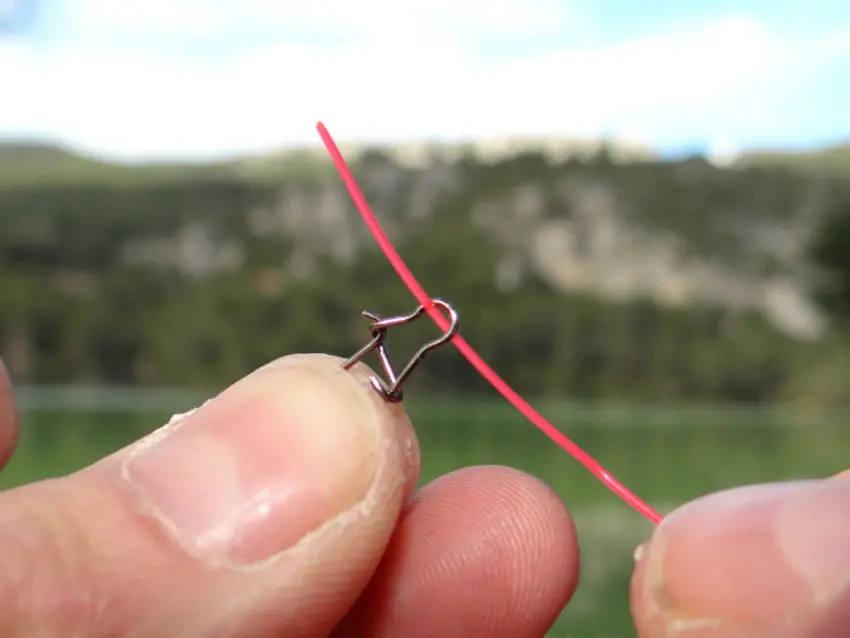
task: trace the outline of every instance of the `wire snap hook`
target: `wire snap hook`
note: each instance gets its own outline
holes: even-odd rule
[[[389,402],[397,403],[403,400],[403,383],[415,368],[429,352],[450,341],[459,329],[459,316],[456,310],[448,303],[441,299],[431,299],[432,304],[447,313],[451,321],[449,329],[440,336],[422,346],[406,365],[400,374],[395,373],[385,342],[388,328],[409,324],[426,314],[427,308],[421,304],[411,314],[382,318],[364,309],[361,314],[372,322],[369,329],[373,339],[342,364],[343,369],[348,370],[373,350],[377,350],[381,363],[390,382],[385,381],[376,376],[370,378],[371,386]]]

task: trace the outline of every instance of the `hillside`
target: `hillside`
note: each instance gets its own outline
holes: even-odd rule
[[[786,167],[796,170],[803,170],[808,172],[833,176],[850,179],[850,142],[811,151],[788,152],[763,151],[748,153],[741,158],[739,165],[746,166],[752,166],[756,165]]]
[[[35,188],[54,185],[105,184],[178,181],[190,178],[217,179],[228,175],[229,164],[192,165],[188,164],[145,164],[137,165],[109,162],[87,156],[67,148],[27,141],[0,143],[0,188]]]
[[[826,174],[773,165],[720,168],[698,159],[664,163],[640,149],[580,145],[534,151],[520,145],[518,156],[492,148],[367,150],[348,154],[363,189],[387,229],[429,289],[457,303],[470,334],[488,358],[512,370],[513,382],[554,394],[766,400],[778,396],[795,369],[799,349],[823,340],[829,322],[812,300],[813,271],[806,254],[810,239],[831,209],[850,201],[850,181]],[[201,166],[124,166],[105,164],[54,149],[17,145],[0,149],[0,286],[5,292],[0,314],[0,349],[22,378],[45,382],[93,379],[148,383],[217,382],[267,359],[273,353],[307,349],[344,353],[357,348],[364,334],[360,308],[389,312],[408,310],[412,301],[374,248],[330,164],[315,150]],[[438,364],[421,381],[440,387],[481,388],[462,368],[441,371]]]
[[[238,157],[225,161],[205,163],[157,163],[123,164],[98,160],[61,147],[24,141],[0,143],[0,186],[10,188],[48,185],[156,183],[181,181],[188,179],[209,180],[234,179],[260,183],[309,180],[334,175],[334,170],[324,148],[318,144],[311,147],[283,149],[262,155]],[[600,150],[600,142],[593,140],[524,139],[495,139],[471,143],[436,145],[414,142],[393,147],[379,148],[350,144],[340,144],[341,150],[350,161],[376,153],[390,155],[399,165],[411,168],[424,168],[433,161],[455,161],[468,155],[483,161],[499,161],[526,152],[540,152],[555,160],[561,161],[571,157],[588,158]],[[613,157],[626,161],[653,157],[647,149],[630,145],[612,145]]]
[[[130,183],[148,181],[178,181],[184,179],[220,179],[233,178],[264,182],[334,174],[324,149],[318,145],[307,148],[293,148],[256,156],[235,157],[231,160],[201,164],[167,163],[120,164],[88,157],[67,148],[23,140],[0,142],[0,185],[5,187],[28,186],[52,183]],[[482,140],[476,143],[434,145],[423,143],[407,143],[393,147],[376,149],[350,144],[341,144],[341,150],[350,161],[375,151],[390,155],[398,164],[421,169],[434,160],[455,161],[465,156],[473,156],[482,161],[501,161],[520,154],[540,152],[554,161],[563,161],[572,157],[586,159],[599,152],[602,143],[595,140],[519,139]],[[734,165],[740,168],[763,166],[785,168],[832,176],[850,178],[850,142],[809,151],[789,152],[771,150],[755,151],[742,155]],[[651,161],[655,157],[650,149],[628,144],[612,143],[609,147],[616,162]]]

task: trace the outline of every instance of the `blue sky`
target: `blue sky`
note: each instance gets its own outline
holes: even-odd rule
[[[355,141],[450,140],[514,136],[623,137],[665,152],[722,145],[733,148],[816,146],[850,139],[850,2],[836,0],[776,1],[691,0],[688,4],[657,0],[365,0],[138,0],[0,0],[0,139],[36,138],[57,141],[116,159],[200,159],[267,151],[290,145],[318,144],[313,123],[322,118],[338,139]]]

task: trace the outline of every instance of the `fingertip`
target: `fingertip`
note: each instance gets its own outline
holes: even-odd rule
[[[572,518],[560,498],[549,487],[527,474],[505,467],[474,467],[453,472],[422,488],[407,505],[383,561],[365,596],[336,634],[340,636],[361,635],[379,636],[420,635],[421,627],[428,625],[434,635],[451,635],[523,638],[541,636],[549,629],[572,596],[578,580],[579,565],[578,542]]]
[[[346,359],[333,355],[312,353],[288,355],[270,363],[267,367],[279,366],[283,364],[300,366],[318,371],[331,377],[352,377],[380,413],[384,414],[385,421],[388,425],[383,433],[397,453],[397,465],[402,477],[403,486],[402,491],[404,500],[410,496],[418,484],[421,468],[421,450],[415,428],[406,411],[404,402],[389,402],[375,392],[370,379],[377,374],[365,363],[359,362],[347,370],[341,368]]]
[[[19,415],[16,404],[11,379],[2,359],[0,359],[0,469],[4,466],[11,457],[18,442],[20,425],[19,420]]]
[[[844,635],[831,633],[806,633],[834,622],[837,600],[847,597],[850,586],[850,546],[845,542],[850,532],[850,483],[840,479],[748,486],[706,496],[684,506],[666,518],[639,555],[631,583],[632,612],[640,638],[667,637],[670,633],[697,638],[722,638],[744,636],[753,638],[816,635],[826,637]]]

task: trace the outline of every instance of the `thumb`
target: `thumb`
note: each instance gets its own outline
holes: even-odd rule
[[[0,469],[8,462],[17,444],[19,435],[19,420],[11,382],[2,359],[0,359]]]
[[[145,439],[72,476],[23,487],[0,496],[0,636],[172,636],[191,637],[268,636],[309,637],[326,635],[351,607],[375,571],[393,529],[403,500],[418,478],[418,452],[411,425],[400,406],[386,404],[368,385],[365,365],[344,372],[337,358],[321,355],[287,356],[252,373],[194,412],[175,421]]]
[[[650,541],[635,553],[638,560],[632,583],[632,609],[640,638],[676,636],[699,638],[847,638],[850,618],[850,473],[827,479],[746,486],[705,496],[676,510],[659,525]]]

